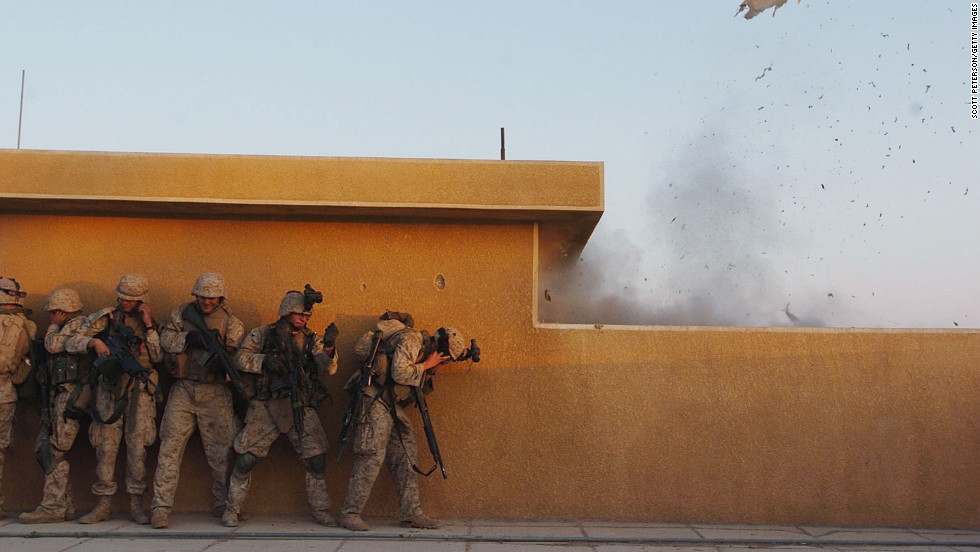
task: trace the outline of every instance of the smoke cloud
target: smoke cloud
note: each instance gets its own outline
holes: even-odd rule
[[[683,153],[669,172],[651,184],[642,209],[642,218],[630,226],[639,234],[631,237],[624,229],[606,233],[599,227],[573,267],[544,277],[548,287],[540,308],[542,320],[549,322],[616,324],[761,326],[784,325],[824,326],[820,318],[792,312],[782,283],[781,272],[774,264],[776,255],[792,245],[791,229],[780,217],[779,205],[773,198],[774,182],[752,182],[741,176],[726,152],[723,139],[714,135]]]

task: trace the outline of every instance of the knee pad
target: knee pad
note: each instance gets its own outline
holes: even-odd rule
[[[325,454],[321,454],[304,460],[308,472],[316,478],[322,478],[325,474],[326,461]]]
[[[246,475],[253,469],[259,459],[254,454],[247,452],[239,456],[236,462],[235,469],[235,473],[242,476]]]

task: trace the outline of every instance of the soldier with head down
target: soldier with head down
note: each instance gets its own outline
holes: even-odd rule
[[[89,366],[87,356],[66,352],[66,341],[78,331],[85,320],[81,313],[82,303],[78,294],[73,289],[63,288],[50,293],[44,308],[50,315],[50,322],[44,337],[44,345],[47,355],[46,363],[38,367],[42,393],[47,393],[47,400],[42,400],[42,406],[47,404],[47,411],[42,411],[42,425],[36,445],[36,455],[45,475],[41,503],[35,510],[20,514],[19,519],[25,523],[51,523],[74,519],[75,511],[69,479],[69,465],[66,455],[74,443],[79,429],[79,420],[85,413],[90,392],[87,382]]]
[[[23,307],[23,301],[26,294],[14,279],[0,277],[0,518],[3,517],[2,477],[6,451],[10,444],[17,397],[14,385],[25,381],[30,371],[29,349],[36,332],[36,325],[27,317],[32,313]]]
[[[382,343],[378,350],[381,358],[375,365],[379,372],[362,391],[361,411],[353,413],[357,422],[353,437],[354,462],[347,493],[339,518],[342,527],[355,531],[366,531],[370,527],[360,516],[383,464],[396,487],[400,511],[400,526],[428,529],[441,527],[439,521],[422,514],[416,463],[418,455],[416,442],[406,410],[414,401],[413,387],[422,387],[426,372],[448,361],[465,359],[468,353],[465,341],[459,331],[451,327],[439,328],[434,336],[416,330],[411,315],[388,311],[377,324]],[[366,360],[371,349],[373,331],[360,338],[355,347],[355,356],[360,360]],[[360,376],[356,372],[350,381],[354,381]]]
[[[167,367],[174,379],[160,426],[160,446],[154,484],[151,521],[154,528],[168,527],[179,477],[180,465],[185,448],[195,428],[199,431],[212,476],[211,491],[211,511],[217,518],[223,514],[228,489],[227,485],[233,458],[233,441],[240,428],[240,423],[233,410],[232,394],[225,372],[221,370],[216,355],[208,355],[206,339],[216,339],[226,355],[233,357],[244,336],[244,325],[231,311],[226,300],[226,283],[220,274],[207,272],[198,277],[191,292],[195,299],[173,310],[161,334],[161,344],[166,353]]]
[[[331,502],[327,492],[325,478],[327,439],[315,409],[326,394],[326,376],[337,373],[337,359],[335,348],[336,327],[331,323],[322,339],[307,327],[314,303],[322,301],[322,296],[307,286],[306,292],[288,291],[278,307],[279,321],[253,329],[245,339],[236,358],[236,363],[241,372],[254,382],[254,396],[242,430],[235,439],[235,451],[239,454],[230,480],[227,507],[221,521],[227,526],[237,526],[251,481],[251,471],[260,458],[265,457],[274,441],[284,433],[305,464],[306,470],[305,480],[307,496],[314,520],[323,525],[337,526],[336,520],[330,512]]]
[[[156,439],[156,411],[155,400],[157,376],[153,364],[161,361],[163,357],[156,325],[147,302],[149,287],[147,279],[140,274],[125,274],[116,287],[117,305],[104,308],[90,315],[65,345],[68,352],[82,354],[92,349],[98,357],[93,367],[95,372],[93,418],[89,431],[89,439],[96,452],[96,480],[91,491],[99,498],[96,507],[80,519],[79,523],[90,524],[111,519],[111,497],[116,492],[115,465],[121,441],[125,439],[126,451],[125,485],[129,498],[131,519],[142,525],[150,522],[143,505],[143,496],[147,489],[146,450]]]

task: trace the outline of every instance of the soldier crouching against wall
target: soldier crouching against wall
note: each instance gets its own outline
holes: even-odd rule
[[[92,370],[96,375],[89,439],[96,452],[96,480],[91,491],[99,498],[96,507],[78,520],[85,525],[111,519],[111,497],[116,492],[115,465],[121,441],[125,438],[126,450],[125,482],[130,504],[130,517],[135,523],[148,524],[150,520],[143,506],[143,496],[147,488],[146,450],[156,439],[156,413],[155,396],[158,377],[152,365],[163,358],[157,327],[146,302],[149,288],[146,278],[138,274],[125,274],[116,286],[117,306],[104,308],[88,317],[77,333],[68,340],[66,347],[69,352],[82,354],[91,349],[98,355]]]
[[[400,526],[427,529],[440,528],[440,522],[423,514],[420,503],[417,461],[417,446],[405,408],[416,402],[412,388],[422,386],[426,372],[449,360],[460,360],[470,355],[463,338],[455,328],[441,328],[431,337],[414,329],[411,315],[387,311],[377,326],[381,341],[375,364],[377,374],[362,391],[364,398],[360,403],[360,411],[355,413],[357,424],[354,430],[353,445],[355,456],[347,494],[339,519],[342,526],[353,531],[366,531],[370,527],[360,516],[383,463],[396,487],[400,509]],[[370,333],[359,339],[354,350],[359,360],[366,360],[373,341]],[[356,372],[351,381],[361,375]]]
[[[66,343],[73,334],[77,333],[86,318],[81,314],[82,304],[77,293],[71,289],[63,288],[50,293],[44,308],[50,313],[50,322],[44,337],[44,347],[47,357],[45,362],[38,366],[38,380],[42,397],[41,427],[35,449],[36,456],[44,474],[43,492],[40,505],[33,511],[21,513],[19,519],[25,523],[48,523],[72,520],[75,514],[69,477],[69,465],[66,455],[74,443],[79,430],[80,418],[86,414],[91,393],[88,378],[90,363],[88,355],[71,354],[66,351]]]
[[[31,341],[36,333],[36,324],[27,318],[31,311],[23,307],[23,300],[26,294],[14,279],[0,277],[0,485],[2,481],[6,450],[10,445],[17,398],[17,394],[14,385],[25,381],[30,371],[30,362],[28,356]],[[0,487],[0,518],[4,517],[3,508],[4,498]]]
[[[166,354],[167,366],[175,380],[171,388],[160,426],[160,445],[157,468],[155,473],[151,523],[154,528],[167,528],[178,483],[181,459],[195,427],[199,430],[205,454],[211,470],[211,514],[219,518],[225,511],[229,477],[233,459],[233,441],[241,427],[233,409],[232,394],[222,362],[233,357],[244,336],[244,327],[241,321],[231,313],[225,301],[227,293],[224,279],[217,273],[203,273],[197,278],[191,293],[196,299],[173,310],[161,333],[161,344]]]
[[[242,374],[254,381],[255,392],[242,430],[235,439],[235,451],[239,454],[230,480],[227,507],[222,519],[223,525],[231,527],[238,526],[241,512],[251,481],[251,471],[259,459],[266,456],[271,445],[283,433],[306,465],[305,485],[313,517],[321,525],[337,526],[336,520],[330,512],[331,504],[325,481],[327,440],[315,408],[326,395],[326,376],[336,374],[337,358],[335,348],[336,326],[331,323],[322,339],[306,327],[314,304],[322,301],[322,295],[308,286],[304,292],[290,291],[285,294],[278,309],[279,321],[253,329],[245,339],[236,357],[236,363]]]

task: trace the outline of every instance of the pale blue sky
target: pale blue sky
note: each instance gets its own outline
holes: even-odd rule
[[[789,2],[772,18],[770,10],[750,21],[735,17],[737,0],[674,3],[645,1],[357,2],[15,2],[0,0],[0,147],[16,148],[21,69],[27,70],[22,147],[37,149],[485,159],[499,158],[499,127],[506,127],[508,160],[604,161],[607,211],[582,259],[579,278],[559,283],[552,294],[556,306],[575,312],[584,296],[608,295],[605,305],[635,307],[628,320],[673,323],[790,324],[785,307],[803,323],[835,326],[980,328],[980,133],[970,114],[970,2]]]

